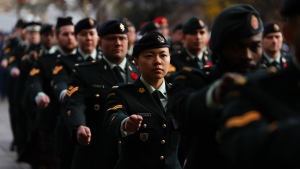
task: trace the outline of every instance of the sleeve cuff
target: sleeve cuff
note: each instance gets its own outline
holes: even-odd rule
[[[133,132],[128,132],[124,131],[124,128],[123,127],[125,122],[129,117],[125,118],[121,123],[120,130],[122,138],[124,138],[125,137],[133,134]]]
[[[216,80],[218,81],[213,82],[212,86],[211,84],[206,94],[206,105],[208,109],[215,110],[220,110],[223,106],[224,105],[215,102],[213,98],[213,92],[217,85],[218,86],[220,84],[220,80]]]

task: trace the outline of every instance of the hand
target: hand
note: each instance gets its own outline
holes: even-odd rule
[[[133,114],[134,115],[132,115],[125,121],[124,126],[124,131],[130,132],[134,132],[138,131],[141,126],[141,124],[143,120],[142,116]]]
[[[1,62],[1,67],[5,69],[7,68],[8,64],[8,60],[7,59],[3,59]]]
[[[38,53],[34,50],[32,51],[30,51],[29,56],[29,60],[32,61],[36,61],[38,58]]]
[[[14,78],[18,77],[20,75],[20,71],[17,67],[13,67],[11,70],[10,75]]]
[[[238,78],[242,77],[242,75],[235,73],[225,73],[221,78],[221,82],[220,80],[219,86],[218,84],[214,90],[214,91],[213,97],[215,102],[218,103],[223,103],[225,97],[230,88],[233,84],[236,78]]]
[[[80,125],[77,129],[77,135],[76,133],[78,143],[79,143],[86,146],[90,144],[91,138],[91,132],[89,127],[84,126]]]
[[[49,103],[50,103],[50,99],[48,95],[44,94],[40,96],[40,97],[37,101],[37,106],[42,109],[48,107]]]

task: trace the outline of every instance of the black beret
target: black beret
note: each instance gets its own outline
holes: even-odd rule
[[[170,47],[167,41],[163,35],[161,33],[157,32],[150,32],[145,35],[138,41],[135,44],[133,50],[132,56],[135,58],[137,58],[140,52],[146,49],[161,48],[167,47],[170,48]]]
[[[83,19],[82,19],[76,23],[75,28],[75,34],[78,34],[81,30],[86,29],[94,29],[95,27],[95,30],[97,26],[97,22],[93,19],[91,18],[85,18]]]
[[[210,49],[217,52],[220,51],[221,47],[230,42],[234,41],[238,39],[249,37],[261,33],[263,30],[263,24],[259,14],[251,5],[243,4],[238,4],[226,8],[216,17],[212,25],[210,41]]]
[[[120,20],[114,19],[112,20],[108,20],[102,23],[99,28],[98,30],[98,34],[100,37],[108,34],[127,34],[128,30],[125,23],[124,23]]]
[[[263,37],[267,36],[266,35],[270,33],[281,32],[281,30],[278,24],[274,23],[269,23],[264,26]]]
[[[56,27],[55,25],[57,31],[60,27],[70,25],[74,25],[72,21],[72,17],[68,17],[62,18],[64,17],[59,17],[57,18]]]
[[[40,32],[41,28],[41,24],[42,25],[40,22],[36,21],[30,21],[32,22],[28,22],[23,26],[27,31],[34,32]]]
[[[183,33],[186,34],[190,33],[198,29],[202,29],[206,27],[206,25],[203,21],[196,17],[193,17],[191,18],[183,24]]]
[[[162,31],[160,29],[160,27],[158,23],[153,21],[150,21],[148,22],[141,28],[140,33],[142,35],[144,35],[150,32],[158,32]]]
[[[176,25],[175,25],[172,31],[172,32],[176,32],[175,31],[183,29],[183,25],[184,24],[180,23]]]
[[[300,1],[298,0],[283,0],[281,6],[280,12],[282,16],[286,17],[295,15],[300,13],[299,9],[300,7]]]
[[[23,19],[18,19],[15,25],[15,28],[24,28],[24,27],[26,23]]]
[[[42,34],[50,32],[54,32],[55,30],[54,26],[50,24],[43,24],[40,31],[40,34]]]

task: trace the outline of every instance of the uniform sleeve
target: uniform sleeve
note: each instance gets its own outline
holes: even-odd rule
[[[82,75],[77,71],[73,73],[72,73],[70,77],[70,81],[68,84],[68,91],[67,91],[62,104],[62,115],[66,124],[67,127],[71,135],[72,137],[74,128],[80,125],[86,126],[86,119],[85,112],[84,112],[86,108],[85,103],[85,88],[86,88],[85,84],[83,80],[83,75]]]
[[[27,85],[29,88],[31,95],[30,99],[34,99],[34,97],[36,97],[39,92],[43,92],[42,86],[43,80],[43,72],[41,64],[38,60],[37,62],[34,63],[31,70],[30,69],[29,75],[27,79]]]
[[[300,134],[299,130],[300,126],[300,117],[275,118],[277,113],[285,113],[280,110],[280,108],[269,109],[266,102],[262,102],[258,99],[253,99],[250,93],[239,93],[239,91],[233,91],[232,94],[240,97],[233,97],[228,99],[222,112],[221,129],[221,152],[234,167],[239,168],[286,168],[299,166],[298,163],[300,156],[300,148],[299,144],[300,138]],[[280,107],[280,103],[279,106],[276,105],[271,107]],[[274,104],[276,102],[270,102]]]
[[[67,70],[67,69],[63,63],[60,62],[59,61],[53,70],[53,77],[52,84],[55,95],[58,100],[62,101],[60,97],[61,96],[61,92],[68,89],[68,86],[69,74]]]
[[[115,89],[113,88],[108,96],[106,100],[106,111],[103,124],[107,131],[112,135],[118,138],[122,138],[121,131],[121,124],[123,120],[129,116],[126,110],[126,104],[124,99],[121,94],[120,95],[119,89]]]

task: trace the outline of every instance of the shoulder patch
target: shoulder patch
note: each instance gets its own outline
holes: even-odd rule
[[[245,77],[239,77],[234,79],[234,83],[238,85],[245,85],[247,83],[248,79]]]
[[[55,66],[54,70],[53,71],[54,76],[55,75],[59,73],[63,68],[63,66],[61,65],[59,66]]]
[[[79,87],[77,86],[75,87],[71,86],[68,88],[68,92],[67,90],[66,95],[68,95],[70,97],[74,92],[78,91]]]
[[[225,127],[228,128],[239,127],[243,127],[250,123],[251,122],[261,119],[261,115],[258,111],[254,110],[247,112],[241,116],[236,116],[229,118],[226,122]]]
[[[16,57],[14,56],[10,56],[12,57],[9,57],[8,63],[10,64],[11,63],[14,61],[15,61]]]
[[[107,111],[120,109],[124,106],[121,105],[117,105],[111,108],[107,109]]]
[[[40,69],[34,68],[30,71],[30,76],[34,76],[40,72]]]

